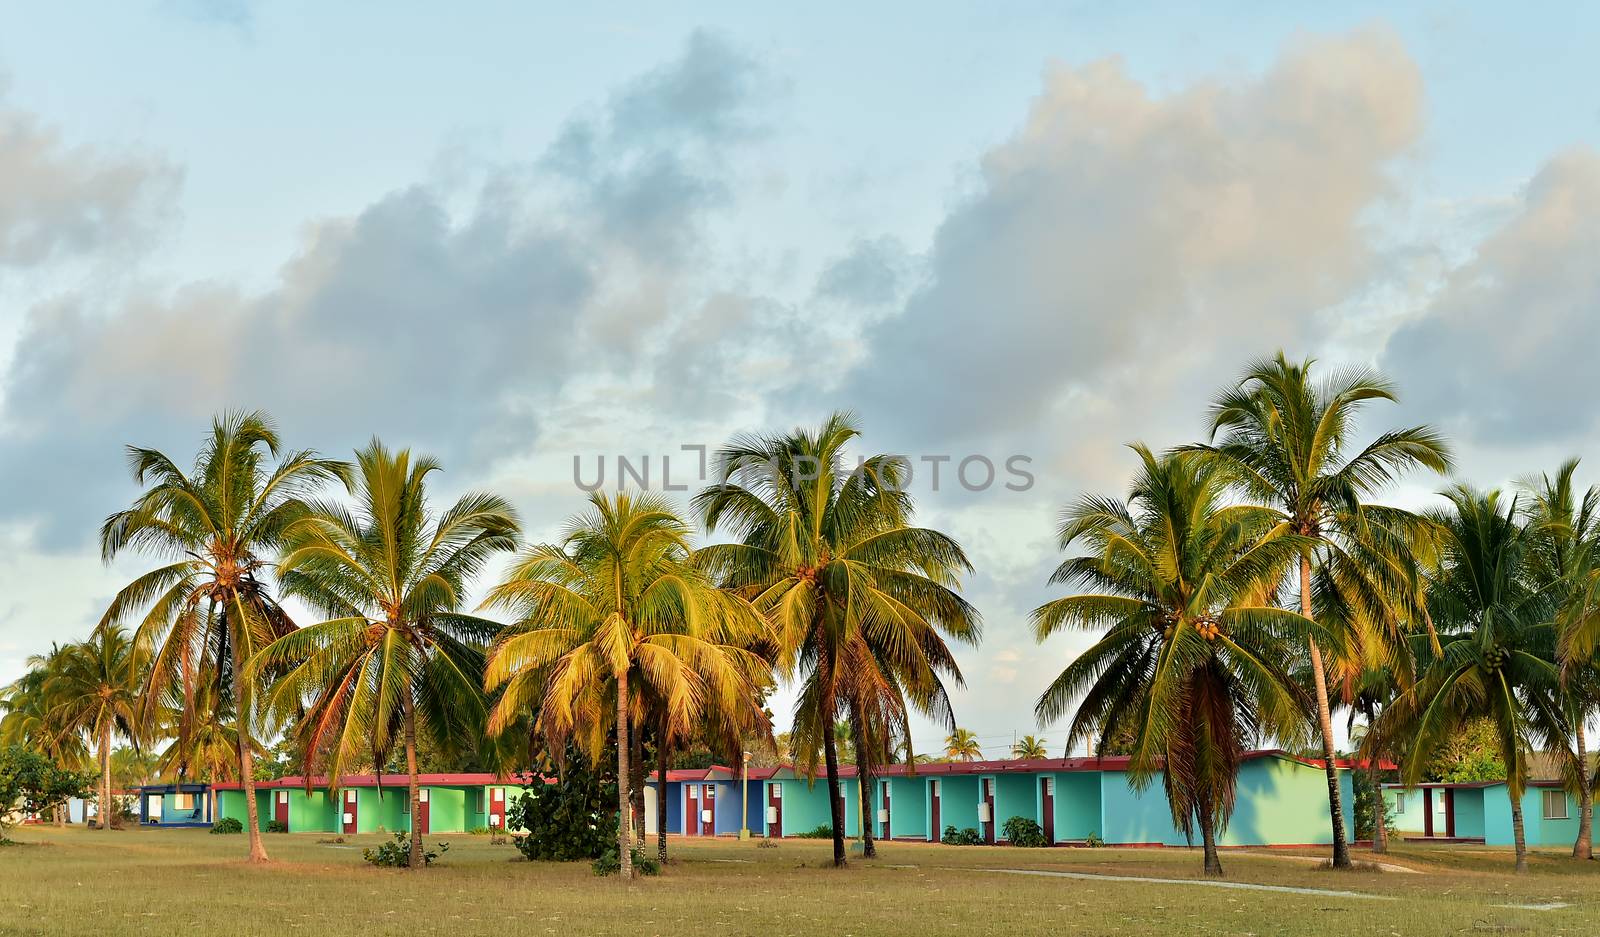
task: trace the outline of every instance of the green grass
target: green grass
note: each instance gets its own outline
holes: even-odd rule
[[[844,934],[1253,934],[1420,935],[1520,931],[1544,935],[1587,933],[1600,911],[1600,863],[1579,863],[1554,851],[1535,853],[1531,875],[1513,876],[1508,850],[1398,844],[1385,861],[1422,870],[1422,875],[1364,870],[1338,873],[1278,854],[1225,853],[1229,880],[1387,895],[1391,900],[1237,891],[1187,885],[1012,876],[979,871],[984,868],[1023,868],[1130,876],[1199,879],[1200,856],[1188,850],[959,848],[890,842],[875,862],[856,860],[844,871],[830,869],[828,842],[786,841],[773,850],[733,841],[672,841],[675,860],[659,878],[642,879],[631,888],[592,875],[587,866],[524,863],[513,848],[468,835],[427,837],[452,844],[438,864],[423,873],[372,869],[359,854],[379,836],[352,837],[344,846],[320,843],[314,833],[268,836],[274,863],[262,869],[245,865],[243,836],[210,836],[203,830],[97,832],[34,827],[16,833],[21,845],[0,849],[0,934],[198,934],[414,935],[751,934],[817,937]],[[1572,907],[1543,913],[1495,906],[1556,901]]]

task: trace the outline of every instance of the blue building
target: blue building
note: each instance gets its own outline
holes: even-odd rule
[[[180,827],[208,827],[212,825],[212,802],[207,784],[197,782],[146,785],[138,788],[136,811],[140,825],[169,828]]]

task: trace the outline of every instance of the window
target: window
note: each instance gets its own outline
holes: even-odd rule
[[[783,789],[781,784],[774,784],[771,786],[772,798],[776,800],[781,800]]]
[[[479,813],[485,812],[485,793],[484,789],[480,788],[474,792],[474,812]]]
[[[1543,795],[1543,818],[1549,820],[1565,820],[1569,818],[1567,796],[1565,790],[1544,790]]]
[[[1045,795],[1049,796],[1054,794],[1054,778],[1047,776],[1042,778],[1043,792]]]
[[[1395,793],[1395,804],[1394,809],[1397,814],[1403,814],[1406,810],[1406,797],[1405,792],[1401,791]]]
[[[178,811],[188,811],[194,809],[194,795],[190,793],[180,793],[175,794],[175,806]]]
[[[1439,790],[1435,802],[1435,812],[1443,817],[1447,812],[1447,799],[1444,790]]]

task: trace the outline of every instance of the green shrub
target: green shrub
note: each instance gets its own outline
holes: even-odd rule
[[[238,819],[233,817],[225,817],[214,822],[209,831],[212,834],[224,835],[237,834],[242,834],[244,830],[242,822]]]
[[[613,846],[591,862],[591,868],[596,876],[608,876],[620,873],[620,864],[618,850]],[[634,847],[631,851],[631,857],[634,870],[640,875],[655,876],[660,873],[660,866],[657,860],[648,856],[642,847]]]
[[[1006,839],[1012,846],[1037,848],[1050,845],[1040,824],[1030,818],[1019,816],[1013,816],[1004,823],[1002,828]]]
[[[834,836],[831,824],[823,824],[812,830],[793,834],[796,838],[807,839],[830,839]]]
[[[1090,848],[1102,848],[1105,844],[1103,840],[1097,833],[1091,831],[1085,841],[1085,845]]]
[[[268,822],[265,827],[265,832],[270,833],[289,833],[288,825],[275,819]]]
[[[600,858],[608,847],[614,848],[617,834],[617,787],[614,779],[595,773],[579,750],[568,747],[564,769],[554,783],[542,783],[542,777],[530,782],[538,793],[526,792],[510,804],[506,824],[507,828],[525,830],[527,834],[515,839],[516,848],[529,860],[550,861],[592,861]]]
[[[980,833],[975,828],[967,828],[959,830],[952,825],[945,828],[941,842],[947,845],[960,846],[981,845],[983,841]]]
[[[375,849],[363,849],[363,858],[368,862],[378,867],[395,868],[409,867],[410,862],[411,840],[409,834],[402,831],[395,833],[392,841],[382,843]],[[448,842],[438,842],[437,851],[425,849],[423,855],[425,865],[429,865],[449,848]]]
[[[467,830],[467,834],[475,836],[484,836],[489,835],[490,831],[488,827],[480,826]]]

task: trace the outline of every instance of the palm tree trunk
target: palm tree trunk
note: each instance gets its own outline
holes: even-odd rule
[[[863,721],[852,706],[852,728],[858,773],[858,782],[859,806],[862,828],[863,858],[876,858],[876,852],[873,834],[873,822],[875,815],[872,809],[872,783],[871,764]]]
[[[643,746],[645,734],[641,725],[632,734],[630,757],[630,826],[634,846],[642,849],[645,845],[646,837],[644,813],[645,765]]]
[[[1379,854],[1387,853],[1386,807],[1380,783],[1379,757],[1375,752],[1369,755],[1368,764],[1368,776],[1373,802],[1373,839],[1372,852]]]
[[[628,680],[626,668],[621,668],[616,675],[617,690],[616,721],[618,805],[618,834],[619,870],[622,881],[630,885],[633,873],[629,814],[631,801],[629,789],[630,783],[629,760],[630,738],[628,727]]]
[[[664,706],[658,718],[657,739],[658,780],[656,821],[658,846],[658,860],[664,864],[668,857],[667,834],[667,779],[670,761],[670,747],[668,743],[668,716]]]
[[[833,729],[835,710],[831,689],[832,680],[828,680],[829,689],[824,693],[823,741],[833,839],[834,865],[839,868],[846,867],[846,853],[844,835],[845,820],[840,782],[837,743]]]
[[[1573,852],[1575,858],[1588,860],[1593,858],[1592,840],[1593,820],[1593,794],[1587,754],[1584,724],[1584,713],[1580,711],[1574,721],[1575,727],[1576,752],[1578,761],[1580,822]]]
[[[414,870],[424,868],[426,864],[423,845],[423,834],[420,829],[420,789],[417,759],[416,726],[414,702],[408,689],[402,697],[406,754],[411,822],[409,867]]]
[[[112,805],[112,788],[110,762],[111,742],[111,723],[108,717],[103,726],[100,750],[100,759],[102,771],[102,791],[99,811],[100,828],[109,831],[112,827],[112,819],[115,811]]]
[[[1332,865],[1336,868],[1347,868],[1351,865],[1342,810],[1342,798],[1340,789],[1326,675],[1320,648],[1312,636],[1307,639],[1316,696],[1318,723],[1323,745],[1333,842]],[[1301,614],[1308,619],[1312,619],[1311,562],[1309,555],[1302,555],[1300,571]]]
[[[232,649],[233,676],[236,711],[237,746],[240,768],[241,783],[246,806],[249,853],[248,861],[255,863],[266,863],[269,859],[261,834],[253,766],[252,744],[249,735],[249,701],[244,691],[243,666],[237,642],[230,642]]]
[[[1522,808],[1520,798],[1512,796],[1511,801],[1515,849],[1515,872],[1522,873],[1527,872],[1525,834]],[[1508,797],[1510,794],[1510,788],[1508,784]]]
[[[1201,795],[1198,816],[1202,837],[1205,876],[1222,877],[1224,874],[1216,841],[1213,810],[1210,796]]]

